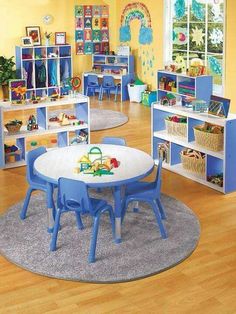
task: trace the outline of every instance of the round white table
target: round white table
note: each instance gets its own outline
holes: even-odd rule
[[[137,181],[150,174],[154,166],[154,162],[151,156],[140,150],[124,146],[100,144],[81,145],[69,146],[52,150],[51,150],[37,158],[34,164],[34,170],[36,174],[47,182],[48,191],[47,195],[48,209],[48,223],[49,231],[53,229],[54,222],[53,205],[53,199],[52,194],[53,188],[53,184],[57,184],[60,177],[83,181],[87,186],[91,188],[114,187],[114,200],[115,204],[114,209],[116,220],[116,241],[121,242],[121,186]],[[91,148],[96,146],[100,148],[103,156],[107,156],[112,158],[116,158],[120,163],[119,168],[112,168],[113,175],[92,176],[92,174],[76,173],[74,172],[74,168],[79,166],[78,162],[83,155],[87,155]]]

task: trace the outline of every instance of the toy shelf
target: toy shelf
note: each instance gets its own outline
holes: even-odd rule
[[[236,131],[236,115],[230,114],[228,118],[225,119],[209,115],[205,113],[197,113],[192,111],[191,109],[180,106],[164,106],[157,103],[152,104],[152,154],[154,159],[158,164],[158,144],[168,142],[169,144],[169,162],[163,162],[163,168],[172,171],[223,193],[228,193],[236,190],[236,178],[233,174],[236,170],[236,166],[235,162],[236,156],[236,139],[234,135]],[[207,122],[224,127],[224,142],[223,151],[213,151],[200,145],[196,144],[194,136],[193,127],[197,125],[204,124],[204,122]],[[189,148],[205,154],[205,172],[202,174],[198,174],[184,169],[181,162],[180,153],[184,148]],[[165,120],[168,116],[173,116],[175,115],[179,115],[187,118],[187,132],[186,136],[176,136],[168,133],[166,129]],[[222,173],[223,175],[223,186],[219,186],[208,181],[208,177],[218,175]]]
[[[36,104],[30,103],[23,105],[13,105],[9,102],[0,102],[0,123],[1,127],[0,132],[0,145],[1,149],[0,162],[0,168],[11,168],[25,165],[25,158],[27,151],[41,145],[45,146],[49,148],[66,146],[71,145],[71,137],[73,140],[73,145],[83,142],[89,143],[90,139],[90,126],[89,103],[89,98],[80,94],[75,97],[64,96],[64,97],[55,101],[46,100]],[[16,116],[19,112],[25,112],[29,111],[29,115],[32,115],[32,110],[34,110],[37,123],[38,123],[38,129],[29,131],[24,123],[23,124],[19,132],[14,133],[10,133],[4,128],[4,124],[6,121],[5,113],[9,113],[12,117],[15,111]],[[55,108],[57,113],[59,107],[63,107],[62,112],[66,112],[65,108],[69,106],[75,117],[75,119],[71,120],[69,125],[64,125],[64,126],[57,122],[53,122],[49,121],[49,118],[52,113],[51,110]],[[5,153],[4,144],[11,146],[13,145],[18,148],[17,153]]]
[[[30,99],[34,91],[35,96],[46,97],[52,95],[55,89],[60,95],[64,95],[68,94],[68,90],[64,87],[64,83],[68,78],[72,76],[72,66],[71,45],[53,45],[49,46],[44,46],[26,47],[16,46],[16,68],[17,78],[22,79],[26,79],[27,91],[26,98]],[[44,80],[39,79],[40,75],[45,76]],[[42,74],[39,74],[40,70]]]
[[[134,73],[134,57],[132,56],[109,55],[108,55],[107,55],[96,54],[92,55],[92,67],[95,68],[101,72],[103,72],[106,70],[110,69],[111,71],[114,70],[120,70],[121,72],[125,69],[127,74]]]
[[[167,71],[161,70],[157,72],[157,96],[158,102],[164,95],[165,97],[168,92],[176,96],[178,95],[184,98],[190,96],[209,102],[212,94],[212,77],[205,75],[195,77],[191,77],[186,75]]]

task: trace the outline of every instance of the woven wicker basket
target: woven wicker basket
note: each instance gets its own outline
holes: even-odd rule
[[[181,157],[181,161],[184,169],[191,172],[203,175],[205,174],[205,157],[204,159],[200,159],[193,157],[189,157],[185,155],[184,156],[182,152],[180,153]]]
[[[186,137],[187,135],[187,123],[181,123],[170,121],[165,119],[165,122],[167,133],[175,136]]]
[[[17,125],[10,124],[6,123],[8,124],[5,124],[5,126],[9,133],[11,134],[19,132],[22,125],[23,124],[15,124]]]
[[[194,133],[195,139],[197,144],[206,148],[213,151],[221,151],[223,150],[224,134],[222,133],[218,134],[205,132],[200,130],[196,128],[194,128]]]

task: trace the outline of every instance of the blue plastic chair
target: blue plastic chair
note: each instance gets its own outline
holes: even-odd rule
[[[166,215],[162,204],[160,199],[161,191],[161,177],[162,161],[160,158],[158,167],[155,181],[150,183],[148,182],[138,182],[130,184],[126,186],[125,196],[123,202],[124,206],[123,208],[122,219],[123,221],[129,202],[137,202],[142,201],[150,204],[154,212],[156,219],[157,223],[159,227],[162,238],[167,238],[167,234],[164,226],[161,219],[166,219]],[[135,211],[138,211],[137,207]]]
[[[98,90],[100,96],[100,85],[98,81],[98,76],[96,75],[91,74],[87,76],[87,80],[86,95],[88,95],[89,91],[92,91],[94,97],[96,90]]]
[[[125,140],[124,138],[116,137],[104,137],[102,140],[102,144],[107,144],[116,145],[125,146],[127,145]]]
[[[58,209],[56,214],[54,227],[51,241],[50,246],[50,251],[55,251],[57,239],[60,223],[60,218],[62,213],[69,212],[71,211],[75,213],[77,222],[78,229],[83,229],[84,227],[81,218],[81,214],[90,214],[93,219],[93,227],[91,239],[90,250],[88,259],[89,263],[95,262],[95,258],[97,239],[100,217],[101,214],[107,211],[109,212],[112,229],[113,237],[115,240],[115,220],[113,210],[111,205],[110,205],[104,200],[92,198],[89,198],[87,187],[84,182],[65,178],[60,178],[58,182],[58,198],[57,203]]]
[[[115,99],[113,100],[117,101],[117,96],[120,88],[120,84],[115,84],[113,76],[107,75],[106,74],[103,78],[103,79],[102,83],[100,87],[99,100],[102,101],[104,92],[105,91],[110,100],[110,95],[111,91],[114,91],[115,95]]]
[[[26,175],[29,186],[20,215],[20,217],[22,220],[26,218],[27,211],[30,199],[32,192],[36,190],[40,190],[47,193],[47,189],[46,182],[40,178],[34,173],[34,169],[33,166],[36,159],[41,155],[47,152],[45,147],[39,147],[35,149],[28,152],[26,157],[26,161],[27,173]],[[55,208],[54,206],[54,210],[55,212]]]

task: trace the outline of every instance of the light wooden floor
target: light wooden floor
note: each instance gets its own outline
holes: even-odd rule
[[[189,258],[179,265],[161,274],[133,282],[117,284],[90,284],[52,279],[31,273],[20,268],[0,257],[0,313],[105,313],[194,313],[204,313],[221,314],[236,313],[236,193],[228,195],[223,195],[210,189],[167,171],[163,171],[163,191],[168,194],[182,201],[194,211],[199,218],[202,227],[200,242],[196,250]],[[122,111],[129,116],[129,122],[121,127],[104,131],[92,132],[91,137],[91,143],[98,143],[104,135],[122,136],[126,138],[128,145],[150,152],[150,109],[137,104],[114,104],[103,101],[101,108],[112,109]],[[24,198],[27,185],[25,181],[25,170],[23,166],[22,168],[0,171],[0,211],[4,212],[6,208]],[[93,101],[92,107],[99,107],[98,103]]]

